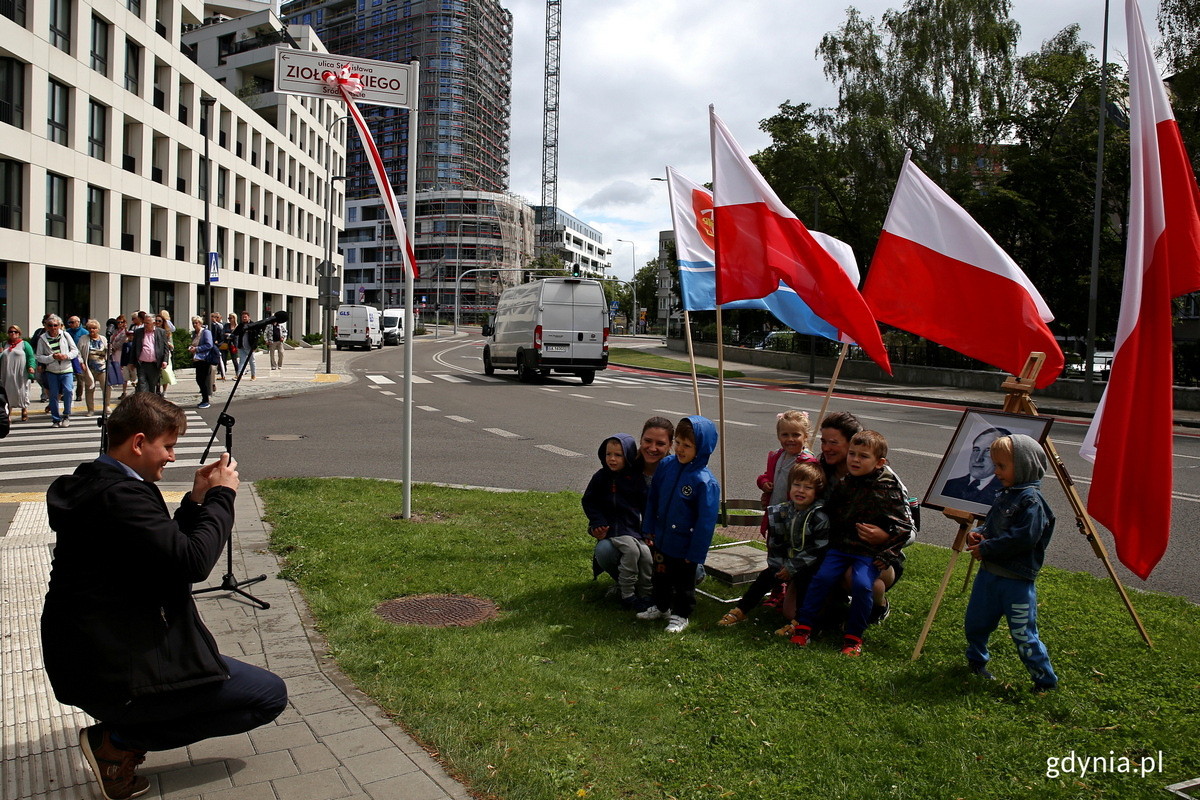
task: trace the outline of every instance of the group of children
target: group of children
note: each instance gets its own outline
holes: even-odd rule
[[[804,648],[838,587],[851,598],[840,652],[852,657],[862,652],[862,636],[869,623],[882,621],[891,609],[883,594],[903,572],[903,549],[916,538],[915,501],[887,462],[888,443],[882,434],[853,425],[842,471],[821,463],[808,448],[812,433],[806,413],[788,410],[776,419],[780,448],[769,455],[766,472],[757,479],[765,510],[763,525],[767,540],[767,565],[732,610],[717,623],[725,627],[743,621],[768,593],[790,621],[776,632]],[[674,453],[661,461],[648,487],[635,466],[638,451],[632,437],[622,433],[604,440],[600,448],[601,469],[592,477],[582,501],[592,537],[610,540],[619,552],[618,585],[622,604],[644,620],[668,618],[667,632],[686,630],[695,604],[696,566],[705,562],[719,514],[720,487],[707,465],[718,437],[713,421],[698,415],[682,419],[675,430]],[[1053,531],[1054,517],[1038,488],[1048,464],[1039,443],[1020,434],[998,438],[991,449],[996,475],[1004,488],[981,526],[970,533],[967,548],[981,563],[966,614],[967,660],[972,673],[989,679],[987,641],[1002,615],[1008,619],[1010,632],[1038,692],[1056,688],[1058,681],[1037,631],[1035,580]]]

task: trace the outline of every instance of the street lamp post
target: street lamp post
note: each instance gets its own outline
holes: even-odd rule
[[[636,297],[637,261],[636,256],[636,245],[632,240],[616,239],[617,241],[631,244],[633,273],[630,282],[633,305],[632,321],[633,333],[635,337],[637,334],[639,315]]]
[[[327,149],[326,160],[327,171],[326,184],[326,225],[325,248],[325,273],[328,278],[332,279],[333,275],[332,252],[332,223],[333,185],[334,181],[347,179],[344,175],[332,176],[333,149],[331,144],[333,127],[338,123],[349,119],[349,114],[334,118],[327,126],[326,145]],[[330,297],[322,297],[322,304],[324,308],[322,337],[324,348],[326,374],[331,374],[331,352],[330,333],[332,325]]]
[[[205,254],[204,267],[206,290],[206,313],[210,318],[214,307],[214,294],[212,277],[209,273],[208,260],[212,248],[210,210],[211,181],[212,173],[209,148],[211,119],[211,110],[216,101],[215,97],[202,93],[200,100],[202,107],[202,114],[204,129],[204,160],[205,164],[204,187],[204,250]]]

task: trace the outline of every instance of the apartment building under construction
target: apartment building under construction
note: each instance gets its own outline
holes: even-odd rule
[[[421,277],[416,286],[417,298],[437,292],[437,274],[452,284],[460,272],[480,267],[480,248],[423,242],[427,228],[435,237],[437,225],[467,232],[507,228],[515,223],[500,218],[501,209],[528,207],[508,194],[513,15],[494,0],[292,0],[283,4],[282,12],[291,24],[312,25],[332,54],[402,62],[419,60],[421,71],[416,162],[417,212],[414,244]],[[388,259],[395,243],[380,239],[362,240],[370,226],[359,226],[342,241],[343,250],[381,256],[371,277],[362,261],[348,267],[343,289],[348,300],[377,295],[379,303],[393,302],[391,274],[399,274],[399,263]],[[399,109],[364,106],[364,111],[395,191],[406,192],[408,176],[408,112]],[[346,194],[366,214],[378,194],[365,154],[352,132],[347,147]],[[515,233],[489,243],[484,264],[524,266],[535,243]],[[476,272],[462,281],[464,293],[475,294],[475,278],[485,281],[490,292],[492,279],[515,283],[517,272],[488,276]],[[458,198],[455,213],[445,212],[451,196]],[[392,236],[387,226],[374,226],[381,235]]]

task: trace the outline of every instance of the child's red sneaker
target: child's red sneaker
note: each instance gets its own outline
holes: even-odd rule
[[[862,648],[862,641],[859,637],[851,635],[845,635],[841,654],[849,656],[857,656],[861,654]]]
[[[794,628],[794,635],[791,635],[790,642],[800,647],[804,647],[808,645],[811,638],[812,630],[809,626],[799,625]]]

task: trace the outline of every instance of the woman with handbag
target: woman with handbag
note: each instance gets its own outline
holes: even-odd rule
[[[109,357],[107,367],[106,396],[106,406],[112,386],[121,386],[120,400],[126,396],[127,384],[122,366],[122,359],[125,346],[129,338],[126,317],[122,314],[117,317],[114,322],[114,329],[109,338]]]
[[[29,383],[34,380],[37,363],[33,349],[27,340],[23,339],[21,328],[15,324],[7,327],[7,342],[0,350],[0,382],[4,386],[11,408],[21,408],[21,421],[28,421],[29,391]]]
[[[158,394],[165,397],[168,386],[177,384],[177,380],[173,369],[174,355],[174,348],[173,327],[170,321],[168,312],[163,312],[155,316],[156,326],[164,330],[167,337],[167,355],[165,363],[160,372],[160,380],[157,390]]]
[[[111,396],[111,388],[107,383],[108,343],[105,337],[100,334],[100,326],[98,320],[88,319],[85,326],[86,334],[80,338],[78,344],[84,369],[82,373],[87,411],[86,416],[93,416],[95,412],[94,407],[95,391],[97,383],[103,386],[102,401],[106,410]]]
[[[193,356],[196,380],[201,394],[201,401],[196,408],[203,409],[210,407],[211,374],[213,366],[221,360],[220,352],[214,344],[211,332],[204,324],[201,316],[192,316],[192,323],[194,332],[189,350]]]

